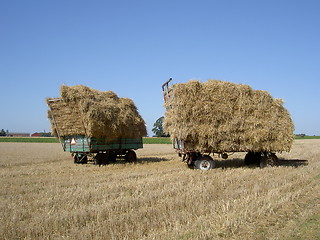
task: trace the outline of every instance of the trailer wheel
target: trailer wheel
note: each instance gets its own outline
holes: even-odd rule
[[[129,162],[136,162],[137,160],[136,153],[132,150],[128,150],[125,156],[126,161]]]
[[[279,165],[279,161],[277,156],[273,153],[269,154],[264,154],[266,155],[262,157],[260,161],[260,166],[261,168],[268,167],[272,167],[277,166]]]
[[[210,156],[206,155],[205,156],[201,156],[194,161],[194,165],[196,169],[205,170],[213,169],[215,167],[215,163],[213,159]]]
[[[76,154],[72,157],[74,158],[74,163],[77,164],[87,164],[88,160],[87,155],[81,154]]]
[[[260,163],[261,157],[261,153],[259,152],[248,152],[246,155],[244,160],[246,165],[256,164],[259,165]]]
[[[112,154],[109,154],[108,158],[108,162],[111,163],[115,163],[116,161],[117,155],[114,153],[110,153]]]
[[[94,164],[97,165],[106,165],[107,163],[107,154],[105,153],[97,153],[94,158]]]

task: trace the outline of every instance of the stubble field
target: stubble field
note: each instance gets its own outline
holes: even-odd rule
[[[219,161],[216,165],[216,169],[209,171],[190,170],[173,151],[171,145],[144,145],[144,149],[137,151],[139,162],[134,164],[119,160],[116,164],[99,167],[91,164],[83,165],[75,165],[69,154],[63,152],[60,143],[0,143],[0,172],[1,176],[0,205],[0,239],[302,239],[320,239],[320,140],[296,140],[291,153],[279,154],[281,161],[280,167],[260,169],[254,166],[245,166],[243,160],[244,154],[234,154],[230,160]]]

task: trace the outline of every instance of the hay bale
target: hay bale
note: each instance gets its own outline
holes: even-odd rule
[[[71,108],[60,98],[53,99],[51,98],[47,99],[47,103],[50,107],[50,110],[48,110],[48,118],[50,119],[51,125],[51,131],[54,136],[59,136],[58,131],[56,128],[56,124],[58,126],[60,134],[61,132],[63,136],[74,135],[78,135],[74,133],[80,132],[79,131],[79,129],[83,128],[83,124],[82,123],[81,118],[74,116],[79,116],[80,114],[79,110],[76,108]]]
[[[270,151],[280,152],[290,150],[294,137],[294,126],[289,113],[283,106],[283,101],[280,99],[274,99],[267,91],[253,90],[249,85],[236,84],[228,82],[216,80],[210,80],[201,84],[199,81],[190,81],[187,83],[173,85],[173,100],[166,105],[166,116],[164,122],[165,130],[174,138],[182,139],[186,141],[190,149],[202,152]]]
[[[57,134],[57,129],[54,127],[57,126],[60,136],[83,135],[91,137],[116,138],[132,138],[141,137],[146,135],[146,128],[145,123],[132,100],[127,98],[119,98],[114,92],[110,91],[104,92],[92,89],[86,86],[80,85],[70,87],[63,85],[60,91],[61,98],[57,99],[47,99],[47,102],[50,107],[48,116],[51,121],[52,131],[53,133]]]

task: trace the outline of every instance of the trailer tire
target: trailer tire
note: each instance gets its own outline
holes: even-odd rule
[[[194,163],[195,169],[206,170],[213,169],[215,167],[215,163],[213,159],[209,156],[207,155],[203,155],[205,156],[201,156],[194,161]]]
[[[88,160],[87,155],[79,154],[81,155],[76,154],[72,157],[74,158],[74,163],[77,164],[87,164]]]
[[[277,156],[275,155],[277,154],[272,153],[271,154],[267,154],[267,156],[263,156],[260,161],[260,167],[263,168],[268,167],[272,167],[279,166],[279,161]]]
[[[117,154],[115,153],[111,153],[110,155],[109,153],[108,159],[108,163],[110,163],[114,164],[116,162]]]
[[[246,165],[249,165],[254,164],[259,165],[261,160],[261,153],[259,152],[248,152],[246,155],[244,160]]]
[[[136,162],[137,160],[136,153],[132,150],[128,150],[126,154],[125,153],[125,158],[127,162]]]
[[[94,164],[97,165],[106,165],[107,163],[107,154],[105,153],[97,153],[94,158]]]

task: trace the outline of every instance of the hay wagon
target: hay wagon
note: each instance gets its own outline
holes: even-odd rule
[[[132,123],[128,128],[126,124],[118,127],[127,132],[129,127],[133,134],[122,137],[122,135],[116,135],[119,131],[115,131],[112,135],[112,130],[109,130],[110,124],[100,123],[104,118],[100,111],[97,119],[87,118],[84,117],[85,111],[81,107],[77,101],[68,102],[61,98],[51,98],[46,100],[49,108],[48,115],[54,135],[58,138],[64,151],[71,153],[75,163],[85,164],[89,161],[93,161],[96,165],[103,165],[115,162],[117,158],[123,158],[129,162],[135,162],[137,159],[135,150],[143,148],[142,135],[144,133],[139,133],[138,127]],[[105,132],[101,137],[94,134],[101,126],[102,125]],[[106,115],[110,111],[110,115],[114,116],[113,112],[106,108]],[[99,108],[99,102],[94,103],[98,105],[97,109],[104,109],[103,106]],[[143,121],[140,125],[144,128]],[[117,115],[115,118],[122,117]],[[133,133],[136,129],[137,134]],[[137,113],[135,115],[139,117]]]
[[[290,150],[293,139],[293,124],[289,115],[283,107],[281,102],[276,108],[269,111],[281,112],[275,117],[280,118],[282,113],[285,116],[281,123],[277,118],[274,123],[277,127],[272,126],[268,128],[262,124],[258,125],[261,130],[261,138],[252,142],[240,139],[246,139],[246,132],[248,128],[241,131],[240,122],[230,127],[234,136],[227,136],[224,131],[222,135],[217,129],[224,129],[228,128],[228,123],[234,122],[236,118],[243,118],[245,123],[247,116],[233,116],[233,110],[229,112],[228,121],[225,121],[224,126],[220,126],[224,119],[219,118],[219,113],[216,121],[212,120],[206,122],[211,116],[211,111],[215,106],[214,104],[209,107],[205,103],[209,101],[207,97],[203,102],[203,106],[195,106],[195,102],[200,100],[201,105],[201,88],[183,89],[183,91],[176,91],[171,78],[162,85],[163,95],[166,109],[165,128],[170,133],[174,148],[182,159],[191,168],[206,170],[216,167],[212,156],[216,155],[224,159],[236,152],[247,152],[244,160],[247,165],[254,164],[261,165],[259,167],[276,166],[280,163],[275,153]],[[215,94],[221,97],[221,102],[228,101],[222,92],[214,93],[207,91],[206,95]],[[241,110],[239,106],[231,106],[235,101],[239,105],[242,99],[232,98],[232,104],[227,107]],[[206,125],[205,131],[200,132],[200,126]],[[268,95],[265,91],[255,91],[259,94]],[[249,90],[252,97],[254,91],[249,86],[245,86],[250,88]],[[183,102],[181,95],[185,95],[186,102]],[[280,131],[272,130],[268,134],[268,130],[274,128]],[[245,111],[249,113],[252,109],[247,108]],[[219,97],[217,97],[216,104],[219,105]],[[264,136],[271,136],[271,140]],[[208,125],[212,124],[211,131]],[[256,131],[256,135],[252,134],[254,136],[260,135]],[[247,146],[245,141],[250,142]],[[270,118],[265,120],[270,122]],[[222,113],[227,110],[223,109]],[[252,128],[251,125],[246,127]],[[239,129],[236,128],[239,124]],[[202,139],[199,139],[201,134]],[[259,109],[260,112],[264,110]],[[280,110],[277,110],[278,106]],[[195,111],[198,111],[196,115]]]

